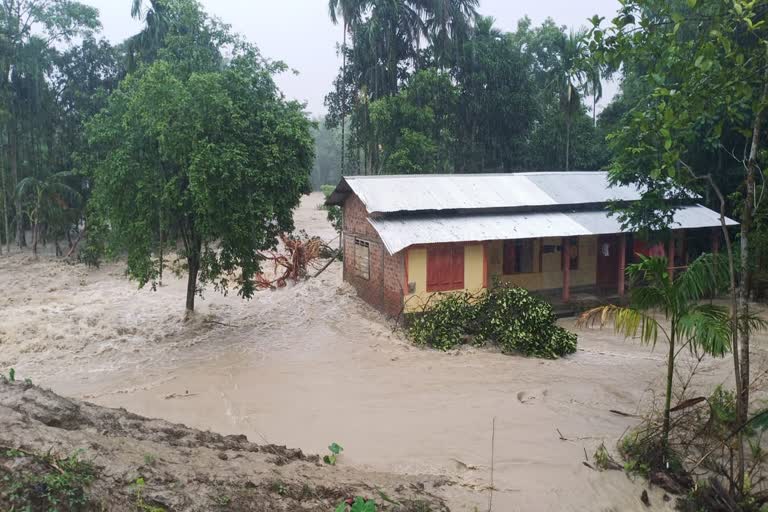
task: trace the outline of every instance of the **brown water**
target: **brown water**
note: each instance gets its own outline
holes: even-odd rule
[[[446,354],[412,347],[377,314],[357,299],[352,289],[341,280],[341,265],[335,264],[319,278],[275,292],[261,292],[251,302],[207,292],[193,321],[183,323],[184,281],[172,277],[159,291],[139,290],[124,278],[121,265],[109,265],[96,272],[50,260],[17,255],[0,257],[0,288],[14,292],[0,300],[0,370],[14,365],[20,378],[30,377],[62,394],[223,433],[244,433],[256,442],[279,443],[322,454],[333,440],[346,448],[340,462],[385,471],[447,475],[457,483],[443,489],[454,510],[487,510],[493,424],[495,417],[494,511],[581,510],[646,510],[638,498],[643,486],[618,472],[596,473],[581,463],[603,441],[610,447],[636,420],[609,413],[610,408],[637,413],[662,390],[665,352],[618,339],[609,331],[580,331],[578,354],[556,362],[529,359],[470,349]],[[316,193],[305,200],[296,217],[297,227],[330,240],[334,234],[317,206],[321,199]],[[693,385],[706,388],[730,378],[731,361],[706,359],[699,368]],[[655,490],[649,494],[656,510],[672,509]],[[574,329],[572,320],[562,324]]]

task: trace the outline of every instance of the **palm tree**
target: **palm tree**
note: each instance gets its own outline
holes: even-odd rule
[[[37,255],[37,245],[39,241],[41,225],[49,225],[61,221],[66,211],[71,209],[80,203],[81,197],[78,191],[68,185],[65,180],[74,176],[72,172],[60,172],[48,176],[42,179],[34,176],[28,176],[19,182],[16,189],[17,198],[25,205],[25,211],[32,227],[32,234],[33,240],[32,244],[33,254]]]
[[[333,24],[337,24],[340,16],[342,21],[343,29],[343,41],[341,50],[343,62],[342,67],[342,81],[346,85],[347,57],[347,36],[351,26],[354,22],[358,21],[364,8],[365,0],[329,0],[329,14]],[[345,123],[346,113],[344,108],[342,108],[341,119],[341,174],[344,175],[345,171]],[[342,98],[342,105],[346,105],[346,98]]]
[[[593,63],[589,70],[586,73],[586,80],[584,86],[584,91],[586,95],[592,96],[593,103],[592,108],[593,122],[593,126],[597,128],[596,113],[596,103],[602,98],[603,92],[602,84],[603,74],[603,68],[601,65]]]
[[[565,170],[570,171],[571,131],[573,116],[581,107],[581,98],[579,92],[585,81],[585,54],[586,48],[583,42],[587,32],[582,30],[577,32],[571,31],[568,35],[564,34],[559,42],[560,49],[560,59],[555,78],[558,84],[561,108],[565,115],[566,130]]]
[[[585,312],[577,323],[582,326],[605,325],[612,322],[617,333],[623,334],[627,338],[638,338],[642,343],[655,346],[661,333],[668,346],[666,385],[661,442],[664,456],[668,455],[672,387],[676,357],[685,348],[698,352],[721,357],[731,350],[732,331],[729,311],[724,307],[700,302],[727,288],[728,276],[727,266],[722,258],[706,254],[700,257],[675,278],[670,278],[667,259],[656,257],[650,258],[641,256],[641,262],[627,267],[627,275],[636,286],[632,288],[630,305],[626,307],[613,305],[602,306]],[[662,314],[666,322],[661,322],[656,313]],[[756,326],[762,322],[753,319]]]
[[[143,19],[145,23],[144,30],[128,39],[128,53],[129,61],[128,66],[131,71],[136,67],[136,57],[140,52],[145,60],[152,61],[160,48],[169,27],[167,16],[167,9],[161,0],[148,0],[149,6],[145,11],[144,6],[144,0],[132,0],[131,9],[131,16],[135,19]]]
[[[477,17],[477,9],[480,0],[432,0],[427,2],[423,9],[426,16],[425,25],[430,35],[437,61],[442,64],[448,64],[448,55],[452,48],[455,51],[459,44],[469,36],[472,21]]]

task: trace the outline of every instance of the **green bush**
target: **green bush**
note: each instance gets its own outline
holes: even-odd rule
[[[556,325],[556,319],[551,305],[532,295],[525,289],[508,285],[498,284],[483,295],[475,296],[467,292],[448,294],[433,301],[423,312],[410,319],[408,332],[414,342],[443,350],[451,349],[468,341],[493,343],[498,345],[504,353],[519,353],[524,355],[554,359],[576,352],[577,336]]]
[[[409,333],[414,343],[421,345],[427,345],[440,350],[449,350],[464,343],[470,333],[474,330],[472,327],[477,316],[478,305],[471,294],[467,292],[459,292],[451,294],[441,294],[433,298],[425,313],[413,316],[409,323]]]
[[[338,206],[332,206],[322,205],[322,208],[327,211],[327,218],[337,232],[341,233],[343,226],[342,214],[343,214],[342,208]],[[321,189],[327,201],[336,188],[331,185],[322,185]]]
[[[479,306],[479,317],[477,323],[480,335],[483,339],[497,343],[504,353],[521,353],[525,355],[552,359],[576,352],[577,336],[556,325],[556,319],[551,305],[543,300],[532,295],[523,288],[507,285],[496,285],[490,290]]]

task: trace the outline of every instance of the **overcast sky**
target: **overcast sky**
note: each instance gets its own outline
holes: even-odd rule
[[[235,31],[245,36],[249,41],[257,44],[264,56],[274,60],[283,60],[300,74],[286,73],[278,78],[278,83],[287,97],[305,102],[309,111],[316,115],[324,113],[323,98],[328,91],[340,65],[335,48],[341,37],[341,27],[332,25],[328,17],[326,0],[201,0],[207,11],[232,25]],[[587,19],[596,13],[610,19],[619,7],[618,0],[480,0],[480,13],[495,17],[498,28],[509,31],[514,30],[519,19],[527,15],[537,24],[551,16],[558,24],[576,28],[587,25]],[[137,32],[141,25],[130,17],[130,0],[80,0],[100,9],[104,36],[116,43]],[[616,87],[608,86],[605,91],[609,97]]]

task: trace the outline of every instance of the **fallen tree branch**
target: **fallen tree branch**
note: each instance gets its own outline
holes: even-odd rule
[[[313,275],[313,278],[317,278],[320,275],[332,265],[337,258],[340,253],[340,250],[337,250],[325,265],[317,272]]]

